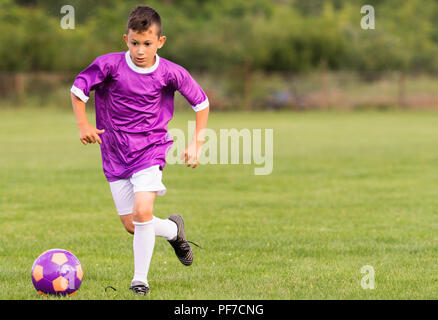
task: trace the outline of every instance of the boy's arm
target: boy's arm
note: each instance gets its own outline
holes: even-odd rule
[[[98,142],[100,145],[102,142],[98,134],[102,134],[105,130],[100,130],[89,124],[86,114],[85,109],[85,103],[72,93],[71,94],[72,103],[73,109],[75,114],[81,142],[85,145],[89,143],[93,143]]]
[[[207,126],[207,123],[209,111],[209,107],[207,107],[202,110],[196,112],[196,125],[195,132],[193,136],[192,140],[182,156],[184,159],[184,163],[187,163],[187,167],[195,168],[198,164],[201,151],[205,136],[205,130]]]

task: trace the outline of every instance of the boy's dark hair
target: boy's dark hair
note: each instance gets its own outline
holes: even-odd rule
[[[137,32],[142,32],[147,30],[154,24],[156,24],[158,28],[158,37],[162,36],[161,35],[161,20],[160,16],[154,9],[147,6],[137,6],[130,14],[128,19],[127,26],[126,34],[128,34],[129,30],[130,29]]]

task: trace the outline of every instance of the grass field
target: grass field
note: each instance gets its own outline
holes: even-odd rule
[[[84,146],[79,142],[73,113],[47,110],[0,111],[0,299],[49,299],[37,294],[31,283],[30,272],[32,263],[41,252],[51,248],[64,248],[74,253],[81,261],[84,271],[84,280],[78,293],[68,299],[432,299],[438,298],[438,139],[437,112],[278,113],[212,113],[209,122],[210,128],[274,128],[274,169],[270,176],[254,176],[255,165],[205,165],[192,170],[179,165],[167,165],[163,177],[168,190],[166,196],[157,198],[154,215],[163,218],[174,212],[184,215],[188,238],[200,244],[204,249],[195,248],[195,261],[192,267],[182,267],[165,239],[157,239],[149,275],[151,294],[146,297],[134,296],[128,289],[133,271],[132,236],[125,232],[115,211],[109,188],[102,172],[98,145]],[[375,271],[375,290],[364,290],[360,285],[363,275],[360,271],[363,265],[371,265]],[[187,120],[194,120],[194,113],[179,112],[169,127],[187,130]],[[114,286],[118,291],[105,292],[104,287]]]

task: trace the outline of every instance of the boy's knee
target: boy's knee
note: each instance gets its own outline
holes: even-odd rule
[[[133,214],[134,218],[134,221],[139,222],[146,222],[152,220],[153,216],[152,210],[153,209],[148,206],[140,206],[136,208],[135,209]]]

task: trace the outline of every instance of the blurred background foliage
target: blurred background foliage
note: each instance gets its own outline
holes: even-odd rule
[[[438,71],[438,28],[433,27],[438,18],[438,1],[411,0],[407,1],[391,0],[365,1],[374,6],[376,14],[376,30],[362,30],[360,26],[362,1],[284,0],[223,0],[219,1],[195,0],[176,0],[158,1],[152,0],[144,3],[156,9],[162,17],[164,33],[170,40],[160,53],[192,70],[209,71],[221,71],[246,65],[254,70],[306,72],[323,67],[334,70],[380,71],[400,69],[433,72]],[[97,56],[105,53],[126,50],[122,38],[126,25],[127,15],[140,2],[136,1],[100,0],[70,0],[69,4],[75,8],[76,26],[74,30],[65,30],[60,27],[61,14],[60,9],[66,1],[52,0],[0,0],[0,70],[7,71],[51,70],[66,71],[79,71]]]
[[[61,7],[66,4],[64,0],[0,0],[0,72],[11,79],[13,91],[27,91],[22,74],[39,72],[75,75],[101,54],[128,50],[121,36],[125,31],[128,14],[139,4],[148,5],[156,9],[162,17],[164,34],[169,38],[159,54],[183,66],[200,77],[200,82],[211,86],[211,94],[217,97],[218,109],[228,109],[237,104],[244,109],[256,108],[254,100],[266,105],[260,97],[297,108],[310,105],[306,90],[301,90],[298,85],[318,72],[317,83],[307,85],[321,88],[321,95],[332,93],[329,85],[356,80],[380,81],[383,73],[390,83],[394,83],[397,105],[406,104],[410,76],[414,74],[433,75],[438,71],[438,28],[434,26],[438,20],[438,0],[370,0],[364,1],[324,0],[223,0],[219,1],[205,0],[126,1],[110,0],[69,0],[68,4],[75,8],[75,30],[61,29]],[[373,5],[376,16],[376,30],[363,30],[360,25],[363,14],[359,11],[364,4]],[[259,84],[267,79],[269,83],[261,88]],[[8,86],[0,86],[5,94]],[[334,79],[333,72],[341,76]]]

